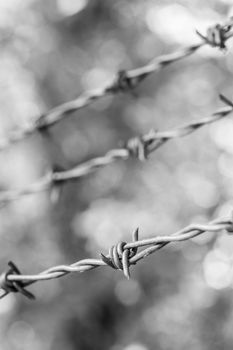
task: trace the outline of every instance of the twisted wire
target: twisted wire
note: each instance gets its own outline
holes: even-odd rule
[[[0,277],[0,287],[3,293],[0,298],[2,298],[10,293],[20,293],[33,300],[34,295],[26,289],[26,287],[39,281],[59,278],[73,272],[85,272],[103,266],[107,266],[117,270],[122,270],[125,276],[128,278],[130,277],[130,266],[135,264],[170,243],[186,241],[191,239],[206,232],[217,232],[225,229],[231,235],[233,231],[233,216],[226,218],[218,218],[206,224],[192,224],[187,226],[179,231],[167,236],[157,236],[150,238],[139,240],[138,233],[138,228],[133,234],[132,243],[121,242],[110,248],[108,255],[101,254],[101,259],[84,259],[76,262],[70,265],[59,265],[50,268],[37,274],[31,275],[22,275],[14,263],[9,263],[10,269],[2,273]]]
[[[215,112],[210,116],[178,128],[166,131],[161,131],[161,132],[152,130],[141,137],[135,137],[128,140],[123,148],[109,150],[104,156],[94,158],[81,164],[80,164],[69,170],[63,171],[52,171],[34,183],[22,189],[3,191],[0,192],[0,203],[2,207],[7,203],[18,199],[24,196],[33,194],[53,189],[53,186],[58,186],[66,182],[83,177],[118,160],[122,160],[126,161],[127,159],[135,157],[142,161],[147,159],[149,154],[156,150],[165,143],[176,138],[183,137],[192,133],[205,125],[213,123],[229,115],[233,110],[233,103],[223,95],[220,95],[220,99],[227,105]]]
[[[154,59],[146,65],[132,70],[123,70],[118,72],[111,83],[104,87],[83,92],[78,98],[55,107],[31,121],[21,129],[16,130],[9,135],[8,138],[0,138],[0,151],[8,147],[12,144],[20,141],[37,131],[43,131],[78,110],[87,106],[93,102],[111,94],[116,94],[120,92],[125,92],[130,91],[134,88],[149,75],[177,61],[185,58],[193,54],[202,47],[206,45],[213,47],[217,47],[221,49],[226,49],[226,41],[233,36],[233,32],[231,32],[233,24],[233,16],[222,25],[217,24],[207,29],[206,36],[197,31],[196,32],[201,39],[201,43],[186,47],[170,54],[160,56]]]

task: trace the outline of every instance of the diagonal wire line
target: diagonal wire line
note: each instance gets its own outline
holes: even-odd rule
[[[0,151],[8,147],[12,144],[22,140],[38,130],[44,130],[70,115],[72,113],[87,106],[93,102],[111,94],[130,91],[134,88],[149,75],[177,61],[185,58],[193,54],[202,47],[206,45],[222,49],[226,49],[225,42],[233,36],[233,32],[230,31],[233,25],[233,18],[231,18],[222,25],[218,24],[208,29],[206,37],[197,31],[197,33],[202,41],[198,44],[189,46],[170,54],[160,56],[154,59],[146,65],[135,69],[118,72],[110,84],[104,87],[83,92],[78,98],[55,107],[27,124],[24,128],[14,131],[6,138],[0,139]]]
[[[124,242],[120,242],[115,246],[111,247],[107,256],[101,254],[102,258],[100,259],[84,259],[76,262],[70,265],[61,265],[55,266],[37,274],[31,275],[27,275],[21,274],[16,266],[12,263],[9,263],[15,268],[3,273],[0,277],[0,287],[4,291],[0,298],[1,298],[11,292],[20,292],[30,298],[35,297],[24,288],[39,281],[48,280],[59,278],[73,272],[85,272],[102,266],[109,266],[117,270],[122,270],[125,276],[129,279],[130,275],[129,270],[130,266],[145,258],[170,243],[186,241],[191,239],[206,232],[217,232],[225,229],[231,235],[233,231],[233,225],[232,214],[231,217],[225,218],[218,218],[206,224],[191,224],[182,229],[181,230],[170,235],[158,236],[141,240],[138,240],[138,228],[133,234],[133,241],[128,243]],[[139,252],[136,250],[143,248]]]
[[[24,196],[46,191],[51,189],[56,185],[61,185],[69,181],[83,177],[118,160],[123,160],[125,161],[131,158],[135,157],[141,160],[147,159],[148,155],[170,140],[186,136],[192,133],[203,126],[210,124],[222,119],[230,114],[233,110],[233,103],[221,94],[220,99],[227,105],[214,113],[210,116],[178,128],[167,131],[150,131],[141,137],[136,137],[128,140],[124,148],[113,149],[109,151],[103,156],[94,158],[81,164],[80,164],[69,170],[63,171],[56,171],[48,173],[44,177],[22,189],[4,191],[0,192],[0,203],[3,207],[7,203],[18,199]]]

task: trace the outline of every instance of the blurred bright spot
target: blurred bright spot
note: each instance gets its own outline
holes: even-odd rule
[[[216,211],[216,216],[219,217],[227,216],[227,217],[231,215],[232,215],[233,209],[233,200],[229,200],[227,201],[222,204],[220,204]]]
[[[18,147],[18,149],[11,153],[10,156],[8,154],[4,155],[4,168],[3,165],[0,169],[0,178],[1,180],[0,185],[6,188],[11,190],[24,188],[36,181],[37,177],[41,176],[40,171],[40,157],[35,157],[36,152],[33,147],[28,147],[22,148]],[[46,210],[45,207],[46,202],[42,191],[41,193],[22,196],[16,200],[11,203],[14,208],[14,214],[18,215],[18,219],[24,222],[30,218],[37,217]],[[27,212],[27,216],[23,215]]]
[[[24,0],[22,4],[22,1],[20,0],[0,0],[0,7],[1,11],[5,9],[14,10],[15,10],[22,7],[22,5],[27,6],[35,0]]]
[[[215,243],[215,248],[214,250],[216,255],[223,260],[229,262],[233,262],[233,240],[231,236],[227,235],[223,235],[219,236]]]
[[[185,81],[184,85],[186,85],[185,92],[190,103],[191,103],[195,106],[201,107],[204,106],[209,105],[209,104],[212,100],[215,93],[212,86],[211,82],[205,76],[201,78],[202,77],[195,78],[190,82],[187,81],[187,76],[185,75],[184,77]],[[203,76],[203,72],[202,75]]]
[[[227,68],[230,74],[231,73],[233,72],[233,54],[230,50],[229,53],[226,57],[225,62]]]
[[[12,56],[5,55],[0,58],[0,68],[1,80],[4,84],[0,98],[0,111],[1,115],[0,122],[4,127],[15,130],[17,127],[21,129],[27,123],[40,112],[39,103],[36,90],[34,75],[28,71]],[[14,100],[14,104],[10,102]]]
[[[125,305],[129,306],[134,304],[138,302],[139,298],[140,298],[141,292],[140,286],[137,281],[129,280],[131,281],[126,280],[122,280],[118,282],[115,289],[115,293],[120,302]]]
[[[151,60],[152,57],[158,56],[162,54],[163,45],[162,44],[154,35],[153,33],[146,33],[145,35],[140,38],[139,39],[136,43],[136,52],[139,57],[143,60]]]
[[[22,349],[24,350],[37,349],[38,342],[36,338],[36,335],[34,330],[30,324],[23,321],[17,321],[12,324],[8,330],[7,337],[8,335],[9,343],[12,344],[15,350]]]
[[[233,178],[233,157],[232,155],[227,153],[224,153],[220,155],[218,159],[218,168],[221,174],[226,177],[231,178]]]
[[[71,16],[81,11],[87,6],[88,2],[88,0],[57,0],[57,5],[59,10],[62,15],[67,16]]]
[[[126,58],[126,54],[125,49],[121,42],[114,38],[110,39],[102,42],[101,46],[99,49],[100,60],[104,67],[106,67],[110,70],[114,71],[119,69],[119,67],[122,62]]]
[[[67,137],[65,137],[61,140],[63,152],[66,158],[67,159],[71,161],[77,161],[77,157],[79,159],[85,158],[87,155],[88,157],[88,152],[90,152],[88,140],[84,133],[80,131],[73,127],[70,127],[68,131]]]
[[[9,313],[10,311],[14,309],[15,305],[15,296],[11,294],[9,294],[9,295],[1,300],[0,305],[0,318],[2,315],[6,316],[5,314]]]
[[[29,148],[27,153],[21,152],[13,152],[10,157],[5,157],[4,166],[1,167],[0,172],[1,181],[6,183],[10,187],[14,187],[28,185],[29,182],[33,173],[35,174],[36,172],[34,165],[36,165],[29,162],[30,152]]]
[[[148,130],[148,128],[151,128],[152,123],[156,116],[157,112],[154,108],[152,104],[150,99],[141,99],[137,102],[136,100],[134,104],[129,104],[126,108],[124,115],[126,123],[137,132],[138,132],[144,129],[144,130]]]
[[[218,147],[230,153],[233,153],[233,136],[232,138],[233,132],[233,121],[230,119],[225,119],[214,125],[212,125],[210,130],[212,138]]]
[[[138,343],[133,343],[123,348],[125,350],[148,350],[148,349],[145,345]]]
[[[183,6],[179,4],[170,4],[160,8],[159,6],[149,7],[146,16],[146,22],[150,30],[155,33],[158,34],[163,41],[175,41],[181,44],[190,44],[196,37],[194,29],[197,24],[196,20],[190,12]]]
[[[14,17],[13,17],[17,11],[21,11],[24,8],[29,6],[34,0],[23,0],[25,1],[17,0],[1,0],[0,3],[0,27],[5,29],[6,28],[10,26],[14,25]]]
[[[232,279],[232,269],[230,263],[222,260],[216,253],[215,251],[210,251],[206,256],[203,263],[204,274],[206,282],[209,286],[215,289],[222,289],[227,287],[231,285]]]
[[[97,89],[104,85],[104,86],[113,79],[112,73],[111,73],[105,69],[101,68],[93,68],[84,74],[82,81],[84,88],[88,90],[91,89]]]
[[[180,177],[180,182],[183,187],[185,187],[187,194],[199,207],[206,208],[210,208],[216,205],[218,201],[219,197],[219,196],[216,185],[211,181],[203,176],[201,176],[192,172],[187,171],[186,173],[182,171],[179,175]]]
[[[106,193],[111,190],[115,188],[120,184],[124,174],[124,167],[121,167],[113,163],[110,167],[106,168],[100,170],[94,179],[91,180],[90,186],[92,187],[99,188],[99,189],[102,193]]]
[[[98,244],[101,248],[108,249],[113,243],[121,240],[124,238],[131,241],[132,234],[136,227],[143,227],[143,232],[148,236],[147,228],[150,227],[150,230],[154,225],[155,220],[154,216],[149,214],[147,209],[143,210],[139,210],[136,203],[116,201],[112,198],[106,199],[93,201],[88,209],[81,214],[79,212],[73,220],[73,226],[74,232],[78,235],[82,235],[90,238],[87,243],[89,249],[96,253],[96,244]]]
[[[109,247],[112,243],[121,239],[123,234],[122,229],[122,221],[119,223],[118,218],[119,207],[117,211],[118,204],[113,202],[112,200],[99,200],[90,204],[90,208],[81,215],[79,212],[73,222],[74,226],[74,230],[76,231],[76,227],[80,230],[85,237],[89,236],[91,239],[89,243],[91,245],[92,242],[97,243],[101,247]],[[95,244],[94,247],[90,246],[90,249],[96,250]],[[79,231],[75,233],[79,234]]]
[[[214,305],[214,304],[216,300],[216,294],[215,290],[212,289],[207,286],[205,282],[201,277],[201,273],[196,273],[187,275],[181,283],[180,293],[181,292],[184,296],[185,294],[191,306],[196,309],[208,308]],[[200,265],[198,263],[198,270]]]

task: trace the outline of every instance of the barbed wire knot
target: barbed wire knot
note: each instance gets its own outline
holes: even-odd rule
[[[141,79],[142,78],[138,76],[134,78],[128,76],[128,74],[127,70],[120,70],[118,73],[116,78],[113,84],[108,88],[107,87],[107,91],[113,93],[131,91],[134,89]]]
[[[226,44],[228,37],[226,34],[230,31],[232,26],[230,25],[223,25],[217,24],[213,26],[212,26],[207,29],[207,32],[206,36],[202,34],[197,30],[196,31],[199,37],[211,46],[214,47],[218,47],[222,50],[226,50],[227,49]]]
[[[131,264],[130,261],[131,258],[136,255],[137,251],[137,247],[135,248],[125,248],[125,247],[127,243],[125,242],[119,242],[119,243],[109,249],[109,255],[107,256],[101,253],[101,259],[109,266],[114,269],[117,269],[122,270],[126,278],[130,279],[130,273],[129,268]],[[138,241],[138,239],[139,229],[137,228],[133,234],[133,240],[134,242]]]
[[[32,293],[25,289],[24,283],[21,281],[12,281],[8,279],[8,276],[11,275],[20,275],[21,273],[15,264],[11,261],[8,264],[10,268],[9,269],[8,271],[1,274],[0,279],[0,286],[5,292],[6,293],[2,296],[11,292],[16,293],[18,292],[22,294],[26,297],[32,300],[33,299],[35,299],[35,297]]]
[[[148,142],[147,142],[141,137],[136,137],[129,139],[126,144],[125,147],[129,152],[130,156],[138,158],[141,161],[148,159],[149,151],[148,146]]]

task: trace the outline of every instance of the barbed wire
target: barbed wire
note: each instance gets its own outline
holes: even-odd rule
[[[0,279],[0,287],[3,292],[0,298],[4,297],[11,292],[15,293],[19,292],[30,299],[35,299],[34,295],[26,289],[26,287],[39,281],[49,280],[59,278],[73,272],[85,272],[102,266],[108,266],[117,270],[122,270],[126,278],[130,279],[130,266],[134,265],[143,259],[172,242],[180,242],[189,240],[205,232],[216,232],[222,230],[226,230],[229,234],[233,234],[233,215],[228,218],[219,218],[206,224],[191,224],[187,226],[179,231],[167,236],[157,236],[150,238],[139,240],[139,230],[137,229],[133,234],[132,243],[120,242],[109,249],[109,254],[107,255],[101,254],[101,259],[86,259],[80,260],[70,265],[61,265],[55,266],[37,274],[31,275],[23,275],[15,264],[11,260],[8,264],[10,268],[1,274]],[[139,247],[143,250],[138,251]]]
[[[226,49],[226,41],[233,36],[233,32],[231,32],[233,24],[233,16],[222,25],[217,24],[207,29],[206,36],[197,31],[196,32],[201,39],[201,43],[186,47],[170,54],[160,56],[154,59],[146,65],[136,69],[119,71],[114,78],[112,82],[104,87],[87,91],[83,93],[77,98],[53,108],[47,112],[41,115],[34,120],[29,121],[22,129],[16,130],[9,135],[8,138],[0,138],[0,151],[36,132],[45,130],[74,112],[89,105],[93,102],[111,94],[116,94],[120,92],[126,92],[132,90],[149,75],[175,62],[193,54],[202,47],[206,45],[213,47],[217,47],[224,50]]]
[[[214,232],[224,230],[233,233],[233,217],[226,218],[220,218],[205,224],[192,224],[169,236],[160,236],[139,240],[139,233],[138,228],[133,234],[132,242],[121,242],[110,248],[108,255],[101,254],[101,259],[84,259],[69,265],[58,265],[34,275],[24,275],[12,261],[8,263],[9,269],[0,275],[0,288],[3,292],[0,299],[11,293],[20,293],[33,300],[34,296],[26,287],[39,281],[59,278],[73,272],[85,272],[103,266],[108,266],[117,270],[122,270],[126,277],[130,278],[130,266],[135,265],[141,260],[172,242],[179,242],[191,239],[207,231]],[[65,103],[52,109],[28,124],[26,128],[14,132],[5,140],[0,140],[0,151],[12,144],[25,138],[36,131],[42,131],[53,125],[70,114],[109,94],[131,91],[150,74],[174,62],[189,56],[205,45],[226,49],[226,41],[233,36],[232,28],[233,24],[233,17],[223,25],[216,25],[208,29],[206,36],[196,31],[202,41],[198,44],[190,46],[168,55],[158,57],[143,67],[126,71],[120,71],[110,85],[102,88],[85,92],[75,100]],[[36,182],[23,189],[11,191],[0,192],[0,203],[4,204],[25,195],[45,191],[65,182],[85,176],[100,168],[112,163],[117,160],[125,160],[134,157],[144,161],[151,153],[170,140],[188,135],[203,126],[215,122],[230,114],[233,110],[233,103],[221,94],[220,98],[227,106],[217,111],[210,116],[199,121],[188,124],[179,128],[161,132],[152,130],[143,136],[129,139],[122,148],[109,150],[104,156],[95,158],[66,171],[51,171]]]
[[[113,149],[109,151],[103,156],[94,158],[81,164],[80,164],[69,170],[63,171],[54,171],[47,173],[44,177],[22,189],[4,191],[0,192],[0,203],[2,207],[7,203],[18,199],[24,196],[34,194],[55,188],[71,180],[78,179],[85,176],[118,160],[126,160],[130,158],[137,158],[142,161],[147,159],[150,153],[151,153],[170,140],[177,138],[183,137],[192,133],[201,127],[215,122],[229,115],[233,110],[233,103],[227,98],[221,94],[219,96],[222,102],[228,105],[215,112],[210,116],[178,128],[166,131],[158,131],[152,130],[140,137],[135,137],[128,140],[123,148]]]

